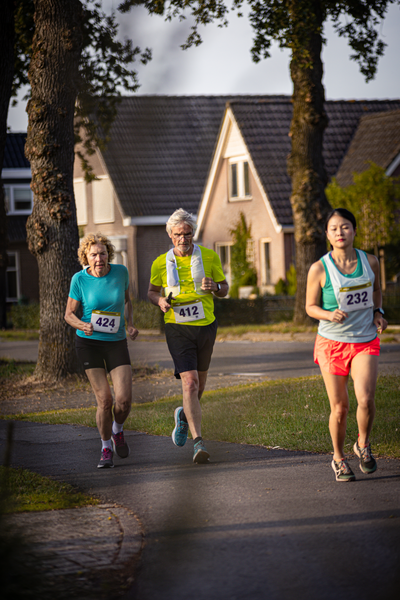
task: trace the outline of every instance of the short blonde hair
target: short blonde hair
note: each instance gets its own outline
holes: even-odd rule
[[[108,238],[104,235],[100,233],[95,234],[91,233],[82,238],[78,251],[78,257],[80,264],[84,267],[88,265],[87,255],[92,245],[97,244],[101,244],[105,246],[107,250],[108,256],[108,262],[112,261],[114,257],[115,249]]]
[[[171,235],[173,227],[180,225],[181,223],[185,223],[191,227],[194,233],[197,229],[197,225],[195,217],[190,213],[181,208],[178,209],[171,215],[166,224],[166,229],[168,234]]]

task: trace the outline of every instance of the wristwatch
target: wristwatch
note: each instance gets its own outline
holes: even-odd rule
[[[220,291],[221,290],[221,286],[220,283],[217,283],[217,291]]]
[[[377,308],[375,308],[373,312],[374,312],[374,315],[377,311],[378,312],[382,315],[384,315],[385,314],[383,309],[379,307]]]

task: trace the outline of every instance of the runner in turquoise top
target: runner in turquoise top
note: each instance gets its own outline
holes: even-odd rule
[[[387,326],[382,307],[382,296],[379,281],[379,264],[377,258],[353,247],[356,230],[356,221],[354,215],[346,209],[339,208],[332,211],[327,217],[325,231],[333,250],[311,266],[308,276],[306,310],[309,316],[320,321],[314,351],[314,360],[320,366],[330,403],[331,412],[329,426],[334,451],[331,465],[337,481],[353,481],[355,476],[349,465],[344,452],[347,418],[349,409],[348,380],[351,371],[358,406],[357,411],[358,438],[353,447],[354,452],[359,458],[359,466],[363,473],[370,474],[376,471],[377,463],[371,452],[370,435],[375,413],[375,402],[374,398],[377,380],[380,343],[377,333],[381,333]]]
[[[125,324],[131,340],[135,340],[139,332],[133,325],[133,314],[131,301],[129,295],[129,276],[125,266],[109,264],[114,255],[114,248],[106,236],[99,234],[89,234],[81,242],[78,252],[78,256],[83,269],[73,276],[64,320],[77,330],[76,343],[76,351],[90,382],[97,401],[97,410],[96,421],[102,441],[102,450],[98,468],[113,468],[113,451],[121,458],[126,458],[130,451],[124,437],[123,424],[129,414],[132,401],[132,381],[131,362],[126,339]],[[107,378],[107,370],[110,375],[113,383],[115,402],[113,407],[113,398]],[[84,312],[81,320],[75,315],[80,306]]]
[[[74,275],[71,281],[69,296],[82,304],[83,312],[82,321],[90,324],[93,311],[107,312],[113,314],[103,316],[99,314],[94,320],[95,324],[103,327],[107,331],[93,331],[91,338],[108,342],[126,339],[125,322],[123,317],[125,305],[125,294],[129,286],[129,277],[127,268],[123,265],[109,264],[110,270],[104,277],[98,278],[91,276],[86,268]],[[85,339],[86,334],[78,328],[77,335]],[[118,317],[119,326],[116,330],[115,326]]]

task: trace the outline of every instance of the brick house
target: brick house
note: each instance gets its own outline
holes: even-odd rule
[[[293,225],[289,198],[291,186],[286,170],[286,159],[290,149],[289,131],[292,112],[291,98],[284,96],[236,96],[135,96],[122,98],[110,135],[110,141],[104,153],[98,150],[89,158],[97,178],[87,185],[78,158],[74,168],[74,184],[78,223],[82,233],[101,231],[111,238],[116,248],[116,261],[126,265],[130,271],[131,292],[136,297],[146,299],[152,261],[170,247],[164,224],[173,211],[182,207],[198,216],[197,241],[216,250],[220,255],[229,280],[230,230],[243,211],[252,227],[253,246],[250,250],[258,275],[258,284],[262,291],[270,291],[294,261]],[[374,132],[374,139],[384,131],[386,137],[379,143],[382,148],[393,148],[387,155],[395,175],[399,167],[399,130],[400,100],[376,101],[326,101],[329,124],[324,137],[324,156],[328,177],[339,176],[350,158],[358,155],[381,164],[374,153],[377,144],[367,137],[359,142],[359,137]],[[26,246],[25,221],[30,210],[14,203],[8,217],[11,243],[10,252],[19,251],[19,293],[33,299],[37,297],[37,267]],[[10,175],[10,156],[2,169],[6,185],[22,184],[22,180]],[[23,154],[23,136],[21,136],[18,158],[14,157],[14,168],[30,168]],[[26,170],[24,185],[28,185],[31,173]],[[19,134],[9,134],[15,140]]]
[[[7,303],[13,303],[23,298],[28,301],[39,301],[38,270],[36,258],[29,252],[26,240],[26,221],[33,208],[33,195],[30,188],[31,176],[30,165],[24,154],[24,149],[26,134],[20,133],[11,133],[7,135],[2,175],[5,195],[7,219],[8,247],[7,251],[9,264],[7,270],[6,291]]]

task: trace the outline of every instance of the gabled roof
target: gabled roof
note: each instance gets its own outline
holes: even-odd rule
[[[289,132],[292,115],[292,101],[288,98],[266,101],[262,99],[254,99],[240,100],[232,99],[228,104],[241,133],[277,221],[281,226],[289,226],[293,223],[290,201],[291,181],[287,173],[287,157],[291,148]],[[324,148],[323,152],[327,174],[329,179],[336,174],[348,147],[357,129],[360,119],[364,114],[396,109],[400,109],[400,100],[385,100],[381,101],[326,101],[325,108],[329,118],[329,124],[324,134]],[[202,205],[200,212],[204,216],[206,208]],[[209,201],[205,196],[203,203]]]
[[[24,147],[26,140],[27,133],[8,133],[6,139],[5,152],[4,154],[3,169],[30,169],[30,164],[24,154]]]
[[[368,161],[372,161],[386,170],[393,162],[400,153],[400,110],[393,110],[395,111],[381,112],[376,114],[363,116],[360,120],[358,128],[336,176],[340,186],[347,186],[353,183],[353,172],[361,173],[368,168]]]
[[[136,96],[123,98],[118,106],[118,113],[111,130],[110,140],[103,158],[126,217],[135,217],[169,215],[177,208],[182,207],[194,213],[198,212],[226,106],[228,102],[234,114],[277,219],[281,225],[292,225],[292,217],[289,199],[291,186],[286,170],[286,162],[290,147],[289,131],[292,114],[292,101],[288,96]],[[327,101],[325,105],[330,121],[324,137],[324,156],[328,177],[335,175],[357,129],[360,118],[367,114],[385,111],[400,110],[400,100],[371,101]]]
[[[103,155],[105,164],[113,183],[125,216],[136,217],[146,216],[169,215],[177,208],[182,207],[193,213],[197,213],[225,108],[226,103],[232,96],[134,96],[123,98],[118,107],[118,113],[111,130],[109,143]],[[235,96],[235,98],[264,98],[274,102],[285,96]]]

